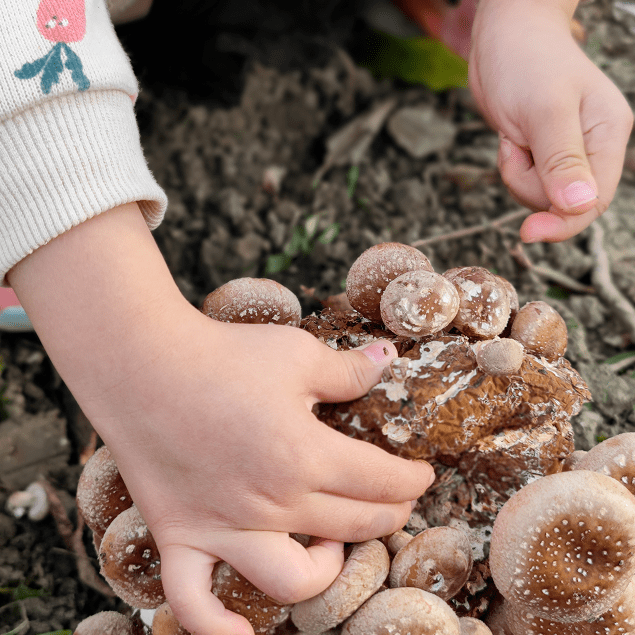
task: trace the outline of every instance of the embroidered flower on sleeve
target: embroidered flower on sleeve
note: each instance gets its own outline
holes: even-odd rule
[[[48,40],[55,43],[48,53],[35,61],[26,63],[14,73],[17,78],[25,80],[31,79],[41,74],[40,81],[41,90],[45,94],[49,93],[53,85],[58,83],[61,74],[67,69],[80,92],[89,89],[90,82],[84,73],[80,58],[70,47],[68,43],[81,41],[84,37],[86,29],[85,4],[83,0],[41,0],[37,13],[37,28],[41,35]]]

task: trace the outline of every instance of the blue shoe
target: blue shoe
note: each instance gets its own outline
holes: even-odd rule
[[[33,332],[34,328],[31,322],[12,289],[4,288],[0,288],[0,332]]]

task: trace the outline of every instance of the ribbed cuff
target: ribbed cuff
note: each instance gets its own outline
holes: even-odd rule
[[[167,207],[167,198],[150,172],[142,152],[132,101],[123,91],[87,92],[44,102],[0,124],[0,284],[6,286],[5,274],[20,260],[55,237],[93,216],[125,203],[137,201],[150,230],[159,225]]]

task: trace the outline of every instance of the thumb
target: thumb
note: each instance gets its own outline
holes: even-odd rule
[[[362,396],[381,380],[383,370],[398,354],[395,345],[387,340],[381,339],[349,351],[335,351],[325,346],[324,354],[326,358],[320,366],[319,376],[316,380],[313,394],[319,401],[330,402],[339,402],[352,400]]]
[[[579,109],[579,103],[575,102],[568,107],[559,107],[536,113],[534,118],[529,143],[538,175],[549,199],[555,208],[565,212],[577,214],[587,212],[597,204],[598,190],[586,152],[584,136],[581,129]]]

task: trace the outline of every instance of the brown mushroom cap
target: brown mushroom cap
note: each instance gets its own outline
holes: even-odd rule
[[[134,608],[156,608],[166,601],[161,581],[161,569],[158,549],[152,535],[134,504],[115,518],[106,531],[101,542],[99,556],[102,574],[113,590],[121,599]]]
[[[104,611],[84,619],[79,623],[74,631],[73,635],[143,635],[144,630],[142,624],[138,618],[132,619],[120,613],[113,611]]]
[[[219,562],[214,567],[212,578],[212,591],[221,601],[226,609],[241,615],[247,619],[256,633],[266,633],[286,620],[291,609],[291,605],[285,605],[281,604],[260,590],[226,562]]]
[[[403,547],[412,540],[415,536],[401,529],[383,538],[382,540],[386,547],[390,556],[394,557],[399,551]]]
[[[566,324],[558,312],[545,302],[541,301],[534,301],[526,304],[519,310],[511,326],[510,337],[520,342],[524,347],[526,351],[553,362],[562,357],[566,351],[568,338]]]
[[[459,617],[460,631],[460,635],[492,635],[492,632],[484,622],[475,618],[467,617]]]
[[[383,591],[374,595],[342,626],[341,635],[460,635],[459,619],[448,605],[437,596],[413,587],[401,587]]]
[[[386,327],[394,333],[406,337],[420,337],[442,331],[455,317],[459,308],[459,296],[453,284],[441,275],[432,271],[421,269],[401,274],[387,285],[381,297],[380,306],[381,317]]]
[[[510,318],[510,297],[505,285],[501,282],[502,278],[493,274],[483,267],[458,267],[446,271],[443,275],[454,284],[459,294],[460,300],[460,306],[457,314],[451,324],[466,336],[486,339],[499,335],[505,328]]]
[[[86,523],[98,536],[102,536],[114,518],[123,511],[131,507],[133,503],[115,462],[106,446],[101,446],[90,458],[85,465],[79,478],[76,497],[77,505]]]
[[[168,603],[166,602],[156,609],[152,622],[152,635],[191,635],[180,623],[174,615]]]
[[[498,514],[493,529],[490,551],[490,567],[497,588],[506,599],[538,616],[564,622],[576,622],[596,618],[611,607],[625,590],[635,571],[635,497],[616,481],[602,474],[588,471],[577,470],[542,477],[524,487],[508,500]]]
[[[627,488],[631,493],[635,495],[635,433],[623,433],[605,440],[592,448],[579,460],[574,469],[589,470],[602,473],[615,479]]]
[[[510,338],[502,338],[496,337],[493,339],[480,341],[476,343],[474,347],[477,363],[480,370],[487,374],[494,375],[510,375],[518,372],[521,367],[524,360],[524,348],[519,342]]]
[[[581,450],[575,450],[564,459],[561,467],[563,472],[574,470],[579,463],[582,458],[587,454],[587,451]]]
[[[501,283],[507,292],[510,303],[510,316],[507,324],[500,336],[503,337],[509,337],[509,333],[511,329],[511,325],[519,309],[519,300],[517,292],[514,286],[505,278],[494,273],[495,276]]]
[[[404,546],[395,556],[391,565],[389,578],[391,587],[416,587],[434,594],[445,600],[452,598],[465,585],[472,569],[473,559],[469,540],[465,533],[456,528],[444,526],[425,529]]]
[[[201,311],[208,316],[221,322],[259,324],[270,323],[284,325],[299,326],[301,318],[301,305],[296,295],[284,286],[273,280],[262,278],[250,278],[246,277],[230,281],[213,291],[205,298]]]
[[[402,274],[410,271],[423,269],[429,271],[434,271],[427,257],[416,248],[399,243],[388,242],[376,245],[364,251],[356,260],[351,267],[347,276],[346,285],[346,293],[350,303],[361,315],[374,322],[380,324],[382,320],[380,306],[381,296],[389,283]]]
[[[373,539],[353,546],[340,573],[329,587],[315,597],[296,603],[291,612],[291,619],[299,630],[306,633],[317,634],[334,627],[351,615],[370,597],[377,591],[388,576],[390,564],[388,552],[379,540]]]

